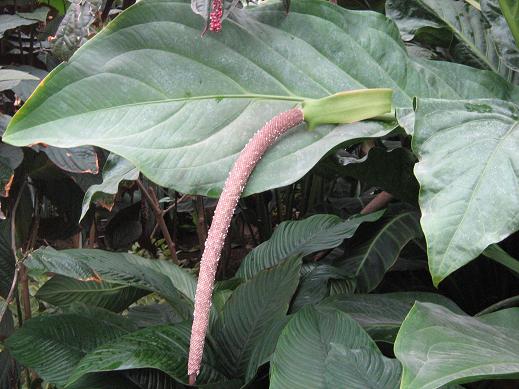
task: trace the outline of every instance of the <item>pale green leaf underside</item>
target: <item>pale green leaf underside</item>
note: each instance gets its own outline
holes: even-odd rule
[[[519,376],[519,331],[503,323],[518,323],[519,308],[513,308],[476,318],[451,312],[447,308],[429,303],[416,303],[402,325],[395,343],[395,354],[403,366],[402,389],[434,389],[449,383],[465,383],[484,379],[511,378]]]
[[[200,35],[204,20],[192,12],[189,2],[144,0],[127,10],[72,57],[69,63],[54,70],[14,118],[4,140],[17,145],[41,142],[62,147],[90,144],[100,146],[126,158],[153,181],[180,191],[218,196],[231,165],[252,134],[277,113],[292,107],[303,99],[321,97],[341,91],[370,87],[388,87],[394,90],[395,107],[412,107],[412,96],[447,98],[476,97],[510,98],[517,93],[498,76],[453,64],[440,64],[409,59],[393,23],[378,13],[349,11],[322,1],[297,1],[287,16],[282,4],[275,3],[239,12],[239,22],[226,20],[221,33]],[[309,133],[303,126],[293,130],[268,152],[255,171],[244,193],[249,194],[291,183],[303,176],[327,151],[339,144],[361,138],[386,135],[395,125],[371,121],[339,126],[321,126]]]
[[[519,108],[513,103],[497,100],[480,100],[452,101],[426,99],[417,101],[417,107],[413,148],[420,160],[415,166],[415,174],[421,186],[419,202],[422,213],[421,223],[427,242],[429,265],[433,280],[437,284],[451,273],[481,254],[490,244],[499,242],[510,234],[519,229],[517,214],[519,210]]]

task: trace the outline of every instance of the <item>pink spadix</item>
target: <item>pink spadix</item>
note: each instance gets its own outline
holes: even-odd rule
[[[386,113],[391,110],[392,91],[388,89],[365,89],[356,91],[343,92],[320,99],[309,99],[304,101],[301,108],[294,108],[277,115],[263,126],[250,140],[239,155],[228,176],[214,214],[212,223],[209,231],[201,261],[195,300],[188,364],[189,384],[195,384],[201,366],[206,334],[208,327],[212,295],[216,271],[230,223],[239,199],[251,173],[266,151],[285,133],[290,129],[306,121],[310,129],[322,124],[350,123]]]
[[[250,140],[240,154],[228,176],[214,214],[212,223],[209,231],[201,261],[197,287],[189,352],[188,371],[190,384],[194,384],[201,365],[206,333],[208,327],[212,293],[217,268],[220,256],[233,214],[248,179],[254,168],[268,148],[283,134],[288,130],[302,123],[304,119],[303,111],[297,107],[276,116],[264,125]]]

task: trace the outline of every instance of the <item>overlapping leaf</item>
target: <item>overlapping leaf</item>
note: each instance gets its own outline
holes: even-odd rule
[[[262,271],[256,274],[254,278],[240,285],[233,293],[225,305],[219,321],[215,323],[214,335],[227,370],[235,377],[244,376],[255,346],[265,334],[266,329],[272,326],[275,321],[282,320],[286,313],[291,299],[299,282],[299,275],[301,264],[301,258],[297,256],[284,262],[273,268]]]
[[[468,100],[464,101],[418,100],[417,107],[413,148],[419,159],[415,169],[415,174],[421,186],[420,205],[422,212],[421,224],[427,241],[429,266],[435,285],[451,273],[481,254],[490,244],[499,242],[513,232],[519,229],[519,219],[515,216],[519,209],[519,187],[517,178],[519,174],[519,107],[512,103],[498,100]]]
[[[394,292],[396,293],[376,294],[363,294],[341,295],[333,296],[325,300],[321,305],[331,306],[345,312],[358,322],[369,334],[375,341],[393,342],[396,336],[401,324],[412,307],[415,301],[426,302],[430,302],[444,306],[456,313],[464,313],[452,301],[438,294],[433,293],[415,292]]]
[[[87,281],[79,281],[77,279],[56,275],[40,287],[35,297],[46,302],[56,306],[64,306],[76,302],[80,302],[89,305],[104,308],[116,312],[121,312],[138,299],[149,293],[148,291],[124,285],[105,282]]]
[[[307,0],[294,3],[288,16],[282,4],[274,3],[241,11],[237,22],[226,19],[222,33],[199,36],[204,20],[192,12],[189,3],[179,1],[147,0],[138,3],[119,16],[65,64],[58,67],[17,114],[4,139],[18,146],[40,142],[62,147],[93,144],[112,151],[130,161],[149,178],[162,185],[173,187],[184,193],[219,195],[230,166],[251,135],[275,114],[293,106],[305,98],[322,97],[339,91],[370,87],[388,87],[394,89],[394,106],[411,108],[413,96],[448,98],[473,97],[509,98],[517,92],[499,76],[456,65],[409,59],[395,26],[381,14],[349,11],[325,2]],[[340,126],[321,126],[311,133],[301,126],[286,136],[262,159],[245,191],[249,194],[291,183],[303,176],[327,151],[339,144],[361,138],[380,136],[389,132],[395,124],[370,121]]]
[[[367,293],[374,289],[382,280],[385,274],[397,260],[400,253],[407,243],[413,239],[421,237],[422,233],[419,223],[419,216],[416,211],[412,210],[389,216],[367,241],[350,251],[345,253],[345,257],[336,263],[337,266],[348,271],[351,276],[356,279],[356,289],[360,292]]]
[[[142,368],[153,368],[161,370],[180,382],[187,382],[187,357],[189,346],[189,339],[191,326],[191,322],[185,322],[174,325],[157,326],[144,329],[122,336],[112,342],[107,343],[88,353],[80,362],[70,377],[67,383],[72,384],[88,373],[104,371],[112,371]],[[215,368],[218,364],[215,353],[210,344],[206,344],[202,366],[199,378],[200,382],[210,382],[221,381],[226,378]]]
[[[110,209],[113,203],[113,199],[118,190],[120,183],[125,180],[134,180],[138,178],[139,172],[130,162],[112,153],[108,158],[102,170],[103,182],[100,184],[91,186],[87,191],[83,200],[81,219],[82,219],[88,210],[91,202],[101,202]]]
[[[297,254],[305,255],[322,250],[339,246],[345,239],[351,237],[362,222],[372,222],[378,220],[384,212],[382,211],[366,215],[353,217],[347,220],[343,220],[334,215],[315,215],[300,221],[289,221],[281,223],[276,229],[269,240],[259,245],[244,258],[236,274],[237,277],[250,278],[259,271],[273,266],[289,256]]]
[[[25,322],[24,326],[7,339],[6,344],[10,351],[19,362],[34,369],[41,377],[50,382],[59,385],[64,385],[75,367],[85,354],[106,342],[130,332],[134,329],[131,323],[123,318],[107,311],[103,311],[98,309],[93,316],[92,312],[74,313],[37,317]]]
[[[398,375],[399,365],[393,362],[386,362],[374,342],[360,326],[346,314],[333,308],[306,306],[295,314],[284,328],[278,341],[271,363],[270,389],[310,387],[315,389],[333,387],[329,385],[333,382],[342,383],[345,376],[355,377],[364,379],[348,382],[347,388],[365,388],[367,375],[372,382],[392,382],[390,388],[394,388],[394,377]],[[350,359],[344,359],[338,356],[337,352],[350,354]]]
[[[519,332],[516,325],[519,321],[519,308],[513,308],[475,318],[462,314],[457,314],[441,306],[428,303],[416,303],[402,325],[395,343],[395,354],[403,365],[402,389],[413,388],[433,389],[449,383],[465,383],[485,379],[508,378],[519,377]]]
[[[34,252],[26,262],[26,266],[34,272],[50,272],[84,281],[102,281],[136,287],[161,294],[170,302],[180,316],[186,319],[191,318],[196,284],[196,280],[192,274],[170,262],[162,260],[151,260],[127,253],[119,253],[90,249],[81,249],[57,251],[51,248],[43,248]]]

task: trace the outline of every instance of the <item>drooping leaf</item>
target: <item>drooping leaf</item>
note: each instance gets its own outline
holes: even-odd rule
[[[518,93],[499,76],[454,64],[442,64],[409,58],[394,25],[381,14],[349,11],[325,2],[306,0],[292,5],[288,16],[282,4],[275,3],[239,11],[239,22],[226,20],[221,33],[199,36],[204,20],[192,12],[189,3],[179,1],[145,0],[128,9],[97,35],[67,63],[56,68],[43,85],[15,116],[4,140],[19,146],[41,142],[62,147],[92,144],[105,148],[127,159],[148,177],[160,185],[172,187],[183,192],[218,196],[231,165],[252,134],[277,113],[298,104],[304,98],[318,98],[341,91],[375,86],[393,88],[395,107],[412,108],[412,96],[451,98],[474,97],[496,97],[507,99]],[[368,121],[340,126],[320,126],[311,134],[302,126],[283,137],[261,160],[245,190],[246,195],[289,184],[303,176],[329,150],[338,145],[361,138],[382,136],[394,128],[394,123]],[[55,101],[63,102],[58,110]]]
[[[135,287],[159,293],[170,302],[180,316],[186,319],[191,317],[196,285],[196,280],[192,274],[172,263],[164,260],[151,260],[127,253],[118,253],[92,249],[76,249],[57,251],[51,248],[44,248],[34,251],[25,264],[31,271],[40,272],[50,272],[85,281],[103,281]]]
[[[0,91],[11,89],[17,85],[23,80],[39,80],[37,77],[25,71],[13,69],[0,68]],[[8,16],[6,15],[0,15],[0,19],[2,16]],[[1,23],[1,18],[0,22]]]
[[[306,306],[293,316],[283,330],[280,336],[271,362],[270,383],[270,388],[274,389],[283,388],[329,388],[327,381],[328,377],[327,370],[346,369],[354,369],[364,375],[370,374],[374,381],[383,380],[386,375],[384,364],[380,364],[373,370],[374,359],[362,358],[357,359],[358,364],[350,363],[347,367],[347,363],[340,358],[334,358],[330,353],[334,344],[341,346],[352,352],[371,351],[375,353],[380,353],[374,342],[356,322],[346,314],[333,308]],[[365,388],[365,386],[357,386],[348,384],[347,388]],[[339,362],[340,366],[334,364]]]
[[[450,51],[457,62],[474,66],[483,69],[491,70],[497,74],[502,74],[505,78],[519,80],[519,75],[513,73],[518,69],[511,66],[508,62],[501,63],[498,46],[496,51],[495,37],[491,33],[492,29],[480,11],[464,0],[391,0],[386,3],[386,12],[397,24],[405,41],[414,39],[446,48]],[[481,4],[483,10],[485,0]]]
[[[142,368],[154,368],[162,371],[180,382],[187,382],[187,360],[191,322],[184,322],[175,325],[155,326],[136,331],[118,338],[112,342],[107,343],[88,353],[81,361],[68,380],[69,386],[88,373],[104,371],[112,371]],[[202,382],[217,382],[226,379],[217,369],[218,362],[209,342],[205,345],[201,371],[198,379]]]
[[[415,301],[424,302],[430,302],[444,306],[456,313],[463,313],[452,301],[438,294],[421,292],[394,292],[396,293],[376,294],[364,294],[338,295],[330,297],[323,301],[320,305],[333,307],[348,314],[362,326],[375,341],[380,341],[393,343],[401,324],[412,307]]]
[[[5,342],[9,350],[20,363],[35,370],[39,376],[50,382],[61,386],[65,384],[73,370],[85,354],[106,342],[123,335],[134,329],[130,322],[123,324],[121,317],[107,311],[101,315],[102,310],[97,310],[95,317],[87,314],[74,313],[36,317],[24,323],[23,327],[19,329],[11,336]]]
[[[9,30],[22,26],[30,25],[38,23],[38,21],[33,19],[28,19],[15,14],[2,14],[0,17],[0,38],[3,38],[4,34]]]
[[[330,351],[326,358],[325,365],[326,373],[325,373],[327,388],[333,388],[392,389],[399,388],[401,373],[401,366],[398,360],[387,358],[381,354],[378,350],[366,349],[354,349],[348,348],[341,344],[332,343]]]
[[[448,101],[446,100],[418,100],[417,107],[413,148],[419,159],[415,169],[415,174],[421,186],[419,202],[422,213],[421,223],[427,242],[429,266],[435,284],[482,253],[490,244],[499,242],[519,228],[519,220],[514,216],[519,210],[518,184],[519,168],[518,150],[519,146],[519,108],[513,103],[497,100]]]
[[[45,70],[41,69],[31,66],[27,65],[20,65],[15,67],[9,67],[13,69],[20,71],[26,72],[37,78],[35,79],[25,80],[21,80],[16,86],[12,87],[13,92],[23,100],[21,101],[26,101],[36,88],[44,77],[49,73]]]
[[[139,299],[150,292],[144,290],[119,284],[113,284],[108,282],[88,281],[83,281],[59,275],[56,275],[40,287],[35,297],[48,303],[57,306],[64,306],[76,302],[81,302],[89,305],[104,308],[116,312],[120,312]]]
[[[298,285],[301,262],[301,256],[296,256],[270,269],[264,270],[256,274],[253,278],[239,286],[233,293],[225,305],[220,320],[215,323],[214,336],[218,345],[218,350],[222,357],[223,364],[233,377],[244,376],[252,354],[257,343],[261,342],[261,338],[265,335],[265,331],[275,322],[283,319],[288,309],[290,301]]]
[[[18,12],[17,15],[27,19],[35,20],[39,22],[45,22],[47,18],[47,14],[49,13],[50,9],[50,8],[45,6],[41,6],[37,8],[36,8],[30,12]]]
[[[335,215],[315,215],[301,221],[289,221],[281,223],[276,229],[269,240],[259,245],[244,258],[235,276],[247,279],[252,277],[259,271],[273,266],[288,257],[297,254],[305,255],[315,252],[339,246],[345,239],[351,237],[362,222],[372,222],[377,220],[382,216],[383,211],[366,215],[353,217],[347,220],[343,220]]]
[[[43,150],[45,153],[53,163],[61,169],[73,173],[89,173],[96,174],[99,172],[98,157],[94,148],[90,146],[84,146],[69,148],[43,147],[36,145],[34,148]]]
[[[113,204],[113,200],[121,182],[126,180],[130,181],[138,179],[139,171],[128,161],[114,154],[110,154],[102,170],[103,182],[100,184],[91,186],[87,191],[83,200],[82,208],[82,212],[80,220],[84,217],[89,208],[91,202],[100,202],[110,209]]]
[[[491,25],[490,30],[491,35],[494,41],[497,52],[500,57],[506,65],[517,72],[519,72],[519,45],[517,42],[519,35],[519,7],[516,1],[514,6],[510,0],[481,0],[481,10]],[[509,8],[507,8],[507,14],[512,22],[513,30],[511,29],[507,19],[504,16],[499,4],[506,5],[509,3]]]
[[[11,287],[14,275],[15,265],[15,259],[11,247],[11,236],[10,219],[5,220],[0,220],[0,297],[6,298]]]
[[[513,378],[519,377],[519,330],[509,325],[517,324],[519,317],[519,308],[513,308],[476,318],[461,314],[456,314],[441,306],[429,303],[416,303],[403,323],[395,343],[395,354],[403,366],[402,389],[412,388],[433,389],[449,383],[466,383],[484,379]],[[499,316],[499,326],[493,323],[495,313]],[[505,321],[501,315],[507,316]]]
[[[372,291],[382,280],[385,274],[395,263],[401,251],[410,240],[421,237],[422,233],[419,222],[419,214],[413,210],[398,213],[390,216],[381,222],[382,226],[378,228],[368,240],[362,244],[345,253],[345,256],[334,265],[348,271],[351,277],[356,278],[356,290],[362,293],[366,293]]]

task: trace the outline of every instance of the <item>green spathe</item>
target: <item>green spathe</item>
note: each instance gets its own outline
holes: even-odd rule
[[[302,105],[305,120],[308,124],[310,130],[321,124],[346,124],[370,118],[390,112],[391,110],[392,95],[393,91],[387,88],[378,88],[376,89],[365,89],[341,92],[336,94],[319,99],[313,99],[305,100]]]

